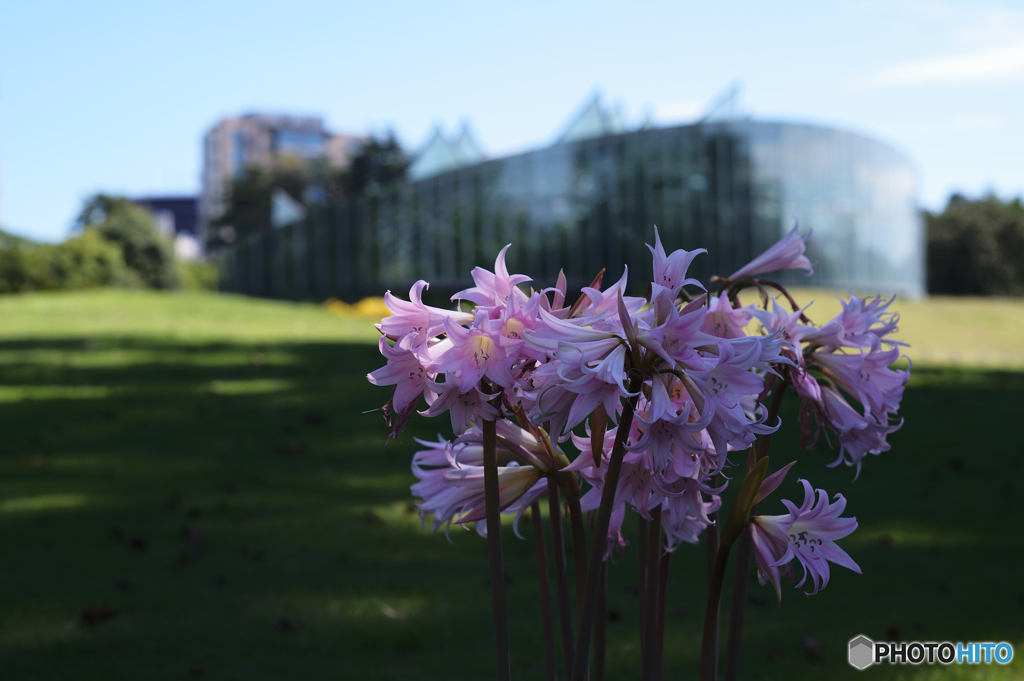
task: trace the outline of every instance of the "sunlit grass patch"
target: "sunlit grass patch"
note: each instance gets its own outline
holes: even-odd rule
[[[989,534],[981,530],[969,531],[937,525],[928,525],[895,519],[888,522],[876,523],[859,526],[856,532],[841,542],[844,547],[875,546],[902,548],[963,548],[992,543],[995,539]]]
[[[17,402],[25,400],[35,400],[39,401],[54,400],[77,400],[100,399],[109,397],[119,390],[109,386],[91,386],[87,385],[71,386],[48,385],[44,386],[32,385],[0,385],[0,402]]]
[[[11,498],[0,501],[0,513],[18,513],[74,509],[85,505],[88,501],[87,497],[78,494],[56,493],[51,493],[32,496]]]
[[[284,391],[292,388],[292,381],[272,379],[228,380],[220,379],[211,382],[204,387],[206,391],[219,395],[238,395],[271,393]]]

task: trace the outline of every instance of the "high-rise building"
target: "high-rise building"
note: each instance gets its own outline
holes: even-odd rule
[[[222,119],[205,135],[203,145],[203,165],[199,206],[200,227],[202,231],[225,211],[228,190],[232,180],[250,166],[269,167],[284,156],[309,161],[324,159],[335,166],[344,167],[363,138],[358,136],[333,134],[326,130],[320,117],[300,117],[281,115],[249,114],[240,117]]]

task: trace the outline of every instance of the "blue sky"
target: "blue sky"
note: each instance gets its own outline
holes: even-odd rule
[[[920,171],[920,199],[926,208],[940,208],[951,190],[975,194],[991,190],[1006,198],[1024,193],[1024,3],[919,1],[654,3],[626,3],[330,2],[94,2],[4,3],[0,6],[0,223],[11,231],[50,241],[64,237],[84,198],[99,190],[134,195],[197,192],[201,136],[219,117],[257,111],[318,114],[337,132],[394,131],[406,147],[419,148],[438,124],[450,131],[469,119],[486,151],[493,156],[547,144],[595,89],[624,106],[630,120],[638,123],[648,110],[662,124],[691,120],[714,95],[732,81],[742,81],[744,108],[756,118],[817,122],[863,132],[895,144],[913,158]]]

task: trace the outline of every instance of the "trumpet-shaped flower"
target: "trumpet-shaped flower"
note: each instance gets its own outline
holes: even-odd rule
[[[857,527],[856,518],[840,518],[846,506],[846,499],[839,493],[832,504],[823,489],[814,490],[807,480],[800,480],[804,487],[805,499],[800,507],[787,500],[782,501],[789,511],[787,515],[754,517],[748,527],[753,539],[754,553],[758,568],[759,581],[763,584],[771,582],[781,603],[780,568],[785,568],[796,559],[804,569],[803,579],[795,586],[802,587],[810,576],[813,589],[807,595],[813,595],[826,586],[830,578],[829,561],[860,574],[861,570],[848,554],[836,545],[835,541],[851,534]]]
[[[514,383],[506,350],[509,346],[518,347],[519,341],[491,332],[491,323],[486,311],[478,308],[472,327],[468,330],[447,319],[444,327],[453,346],[437,359],[438,366],[450,376],[457,376],[459,392],[464,393],[477,386],[484,375],[496,384],[505,388],[511,388]]]
[[[806,269],[809,277],[814,271],[811,263],[803,254],[806,249],[805,241],[810,237],[810,231],[807,237],[801,238],[798,233],[798,224],[789,233],[746,265],[730,275],[729,279],[733,281],[769,272],[788,269]]]
[[[378,327],[383,335],[396,341],[411,334],[412,338],[411,347],[417,347],[444,331],[444,323],[446,319],[453,319],[457,324],[466,323],[472,320],[472,315],[463,312],[444,310],[425,305],[421,299],[423,291],[429,286],[427,282],[419,280],[410,288],[409,301],[404,301],[393,296],[388,290],[385,294],[385,302],[392,315],[383,319]]]
[[[703,285],[696,279],[686,277],[688,268],[696,256],[708,252],[703,248],[690,251],[679,249],[670,254],[666,254],[656,227],[655,228],[656,243],[654,247],[647,245],[653,256],[654,279],[652,283],[670,290],[672,299],[677,295],[682,287],[686,285],[692,285],[704,289]]]
[[[495,261],[495,271],[491,272],[480,267],[475,267],[471,273],[476,286],[461,291],[452,296],[452,300],[467,300],[490,312],[498,312],[507,302],[510,296],[515,296],[519,298],[521,303],[525,303],[527,299],[526,295],[517,288],[518,284],[531,281],[530,277],[523,275],[510,275],[505,264],[505,255],[512,244],[508,244],[501,250]]]
[[[710,297],[708,311],[701,330],[716,337],[729,339],[745,337],[743,329],[750,320],[754,306],[733,308],[724,291],[717,297]]]
[[[643,330],[636,337],[640,344],[664,359],[673,367],[678,362],[693,361],[696,347],[715,343],[719,339],[701,329],[707,314],[707,309],[700,300],[693,301],[680,310],[676,308],[670,293],[667,289],[660,288],[652,297],[652,309],[654,313],[654,324],[651,328]]]

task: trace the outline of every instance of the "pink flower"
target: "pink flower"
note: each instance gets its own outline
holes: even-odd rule
[[[628,266],[618,281],[604,291],[589,287],[584,287],[581,292],[588,298],[588,302],[580,311],[580,316],[594,318],[588,322],[594,329],[621,332],[621,324],[617,317],[618,311],[618,300],[621,292],[627,311],[634,316],[647,302],[644,298],[625,296],[628,274]]]
[[[813,595],[826,586],[830,578],[829,561],[860,574],[861,570],[848,554],[836,545],[835,541],[851,534],[857,527],[856,519],[839,517],[845,509],[846,499],[838,493],[831,504],[824,489],[814,490],[807,480],[800,480],[804,487],[805,499],[799,508],[786,499],[782,502],[790,512],[786,515],[754,517],[748,527],[754,542],[754,552],[761,584],[771,582],[781,603],[780,568],[786,568],[795,558],[804,569],[803,579],[795,586],[800,587],[811,577],[813,588],[807,595]]]
[[[438,366],[448,375],[457,380],[459,392],[464,393],[477,386],[484,375],[496,384],[505,388],[511,388],[515,382],[509,370],[511,362],[507,357],[506,350],[509,346],[518,347],[519,342],[492,332],[490,320],[485,310],[478,308],[473,324],[468,330],[450,320],[445,320],[445,329],[453,346],[436,359]]]
[[[367,375],[367,380],[373,385],[396,385],[392,399],[381,409],[386,421],[392,429],[389,441],[403,431],[408,420],[415,410],[420,398],[425,395],[431,400],[433,396],[427,385],[427,381],[434,379],[434,374],[421,364],[420,359],[411,347],[416,340],[416,334],[405,335],[394,347],[389,345],[387,337],[383,336],[379,339],[379,347],[382,354],[387,360],[387,365]]]
[[[417,355],[409,348],[414,339],[412,335],[404,337],[393,347],[388,344],[386,336],[379,339],[379,348],[381,353],[387,360],[387,365],[368,374],[367,379],[372,385],[396,385],[395,393],[392,399],[393,408],[398,412],[402,412],[411,403],[415,404],[426,390],[426,380],[434,377],[423,367]]]
[[[685,362],[694,358],[696,347],[716,342],[718,338],[701,330],[708,311],[701,300],[692,301],[681,310],[677,309],[668,290],[662,289],[653,297],[652,304],[655,326],[640,332],[637,336],[639,344],[654,352],[673,366],[678,362]]]
[[[422,519],[433,513],[433,526],[435,531],[443,524],[454,522],[462,524],[481,520],[485,514],[484,474],[482,446],[459,442],[454,444],[443,441],[434,443],[416,440],[429,449],[418,451],[413,458],[412,469],[419,481],[411,486],[412,495],[421,499],[418,507]],[[507,447],[498,446],[499,464],[504,463],[498,467],[499,497],[499,508],[504,511],[520,501],[525,500],[516,510],[516,523],[527,506],[545,493],[547,486],[540,470],[528,465],[523,466],[510,459]]]
[[[452,300],[467,300],[491,312],[496,310],[505,305],[512,295],[520,298],[520,302],[526,303],[526,295],[516,287],[518,284],[531,281],[529,277],[522,275],[510,275],[505,264],[505,254],[512,244],[508,244],[501,250],[495,261],[495,273],[476,266],[471,273],[476,286],[461,291],[452,296]]]
[[[824,370],[825,375],[834,381],[841,388],[858,399],[865,406],[865,412],[869,411],[879,416],[897,411],[904,392],[904,388],[909,379],[909,371],[888,368],[898,359],[899,352],[896,347],[884,352],[876,348],[879,341],[875,339],[875,349],[865,354],[846,354],[823,352],[815,352],[811,356]]]
[[[420,346],[428,340],[444,332],[444,320],[451,318],[457,323],[466,323],[472,319],[472,315],[463,312],[443,310],[425,305],[421,299],[422,293],[428,286],[427,282],[419,280],[411,287],[408,302],[394,297],[389,291],[385,293],[385,302],[392,315],[383,319],[378,327],[383,334],[393,340],[397,340],[411,334],[414,336],[411,346]]]
[[[631,444],[626,446],[629,451],[649,454],[646,463],[653,473],[663,473],[670,462],[670,456],[674,454],[695,459],[708,448],[700,432],[707,426],[711,418],[702,418],[692,402],[683,400],[671,400],[666,382],[670,380],[675,384],[680,383],[676,377],[670,374],[667,379],[664,375],[655,376],[651,383],[652,397],[644,409],[636,411],[636,420],[642,424],[639,438],[631,438]],[[672,385],[682,391],[681,386]]]
[[[689,375],[700,380],[696,386],[703,391],[705,416],[713,415],[707,428],[718,457],[716,471],[724,466],[728,449],[746,449],[754,440],[756,435],[774,432],[780,425],[766,425],[767,411],[761,410],[761,417],[751,421],[742,403],[747,399],[759,395],[764,386],[764,378],[750,369],[765,369],[766,348],[775,348],[774,362],[784,360],[777,354],[780,342],[777,337],[765,336],[718,342],[719,358],[702,370],[689,370]]]
[[[886,340],[886,336],[896,331],[899,318],[897,314],[888,312],[888,308],[895,301],[895,296],[884,302],[880,296],[870,299],[862,299],[852,294],[847,301],[840,301],[844,309],[833,321],[842,327],[841,344],[852,347],[870,348],[876,339],[882,342],[895,345],[904,345],[896,341]]]
[[[451,420],[453,431],[457,434],[463,434],[477,419],[498,420],[501,416],[501,411],[490,403],[497,395],[481,394],[478,387],[474,387],[462,394],[455,386],[446,389],[447,384],[438,384],[431,382],[429,388],[440,395],[430,405],[428,409],[419,413],[426,417],[433,417],[448,412]]]
[[[810,231],[807,237],[801,239],[798,233],[798,227],[796,224],[792,231],[746,265],[730,275],[729,279],[733,281],[775,271],[789,269],[804,269],[808,270],[807,277],[814,273],[811,262],[803,255],[806,249],[805,242],[810,236]]]
[[[708,252],[703,248],[690,251],[679,249],[668,256],[662,246],[656,225],[655,227],[656,243],[654,247],[647,245],[653,256],[654,278],[652,283],[669,290],[673,299],[684,285],[693,285],[702,289],[706,288],[697,280],[686,276],[688,268],[696,256]]]
[[[724,291],[719,296],[710,298],[706,317],[701,330],[716,337],[729,339],[742,337],[746,335],[743,330],[751,318],[751,311],[755,306],[750,306],[738,308],[733,308]]]
[[[779,304],[777,299],[772,298],[772,311],[758,309],[754,307],[749,313],[760,322],[768,334],[779,332],[780,336],[789,344],[796,353],[800,352],[799,344],[802,338],[809,333],[819,331],[815,327],[807,326],[799,323],[800,317],[810,305],[791,313],[787,313],[783,307]]]

